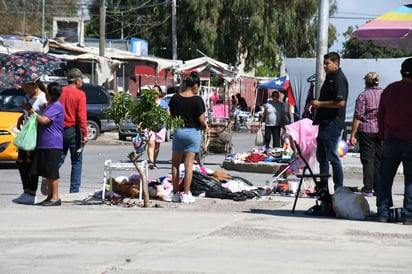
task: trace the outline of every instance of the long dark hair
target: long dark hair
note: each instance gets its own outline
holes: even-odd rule
[[[192,71],[190,75],[185,80],[185,86],[188,87],[193,87],[196,83],[200,88],[200,80],[199,76],[197,72]]]

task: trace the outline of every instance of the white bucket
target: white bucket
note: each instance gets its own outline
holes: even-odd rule
[[[298,187],[299,183],[299,180],[288,180],[288,183],[289,191],[293,192],[295,195],[297,192]]]

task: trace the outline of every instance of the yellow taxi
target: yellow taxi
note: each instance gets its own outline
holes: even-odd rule
[[[17,153],[18,148],[12,144],[17,135],[19,131],[17,128],[17,124],[18,118],[23,114],[22,108],[22,104],[24,100],[24,93],[20,90],[15,89],[13,90],[4,90],[0,92],[0,161],[13,161],[17,160],[18,152]]]

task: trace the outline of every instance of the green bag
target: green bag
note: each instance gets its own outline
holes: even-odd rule
[[[17,147],[25,151],[32,151],[36,148],[37,142],[37,127],[38,123],[36,117],[37,117],[37,113],[33,113],[28,120],[24,125],[17,137],[14,140],[13,144]]]

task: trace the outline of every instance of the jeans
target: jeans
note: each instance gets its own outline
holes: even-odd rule
[[[380,173],[380,178],[377,196],[377,202],[378,216],[384,218],[390,218],[390,207],[393,207],[392,190],[393,181],[400,163],[403,163],[404,175],[404,181],[405,187],[403,207],[404,217],[405,221],[412,221],[412,144],[392,136],[388,136],[383,143],[383,149]]]
[[[359,131],[357,134],[359,141],[360,154],[360,158],[363,168],[363,182],[364,186],[362,191],[367,192],[371,192],[374,190],[376,194],[379,180],[380,165],[382,152],[382,147],[380,138],[378,133],[368,133]]]
[[[60,160],[59,169],[63,164],[67,154],[70,150],[71,165],[70,188],[70,193],[75,193],[79,192],[79,189],[81,184],[82,162],[83,151],[81,143],[82,138],[81,137],[80,131],[78,127],[64,128],[63,139],[63,148]]]
[[[331,121],[326,123],[319,125],[319,129],[317,139],[317,145],[316,156],[319,163],[319,170],[321,174],[329,174],[329,162],[332,166],[333,174],[334,189],[336,190],[339,186],[343,186],[343,171],[341,161],[337,151],[339,139],[341,134],[341,130],[335,122]],[[326,186],[328,182],[328,177],[322,177],[321,182],[322,186]]]

